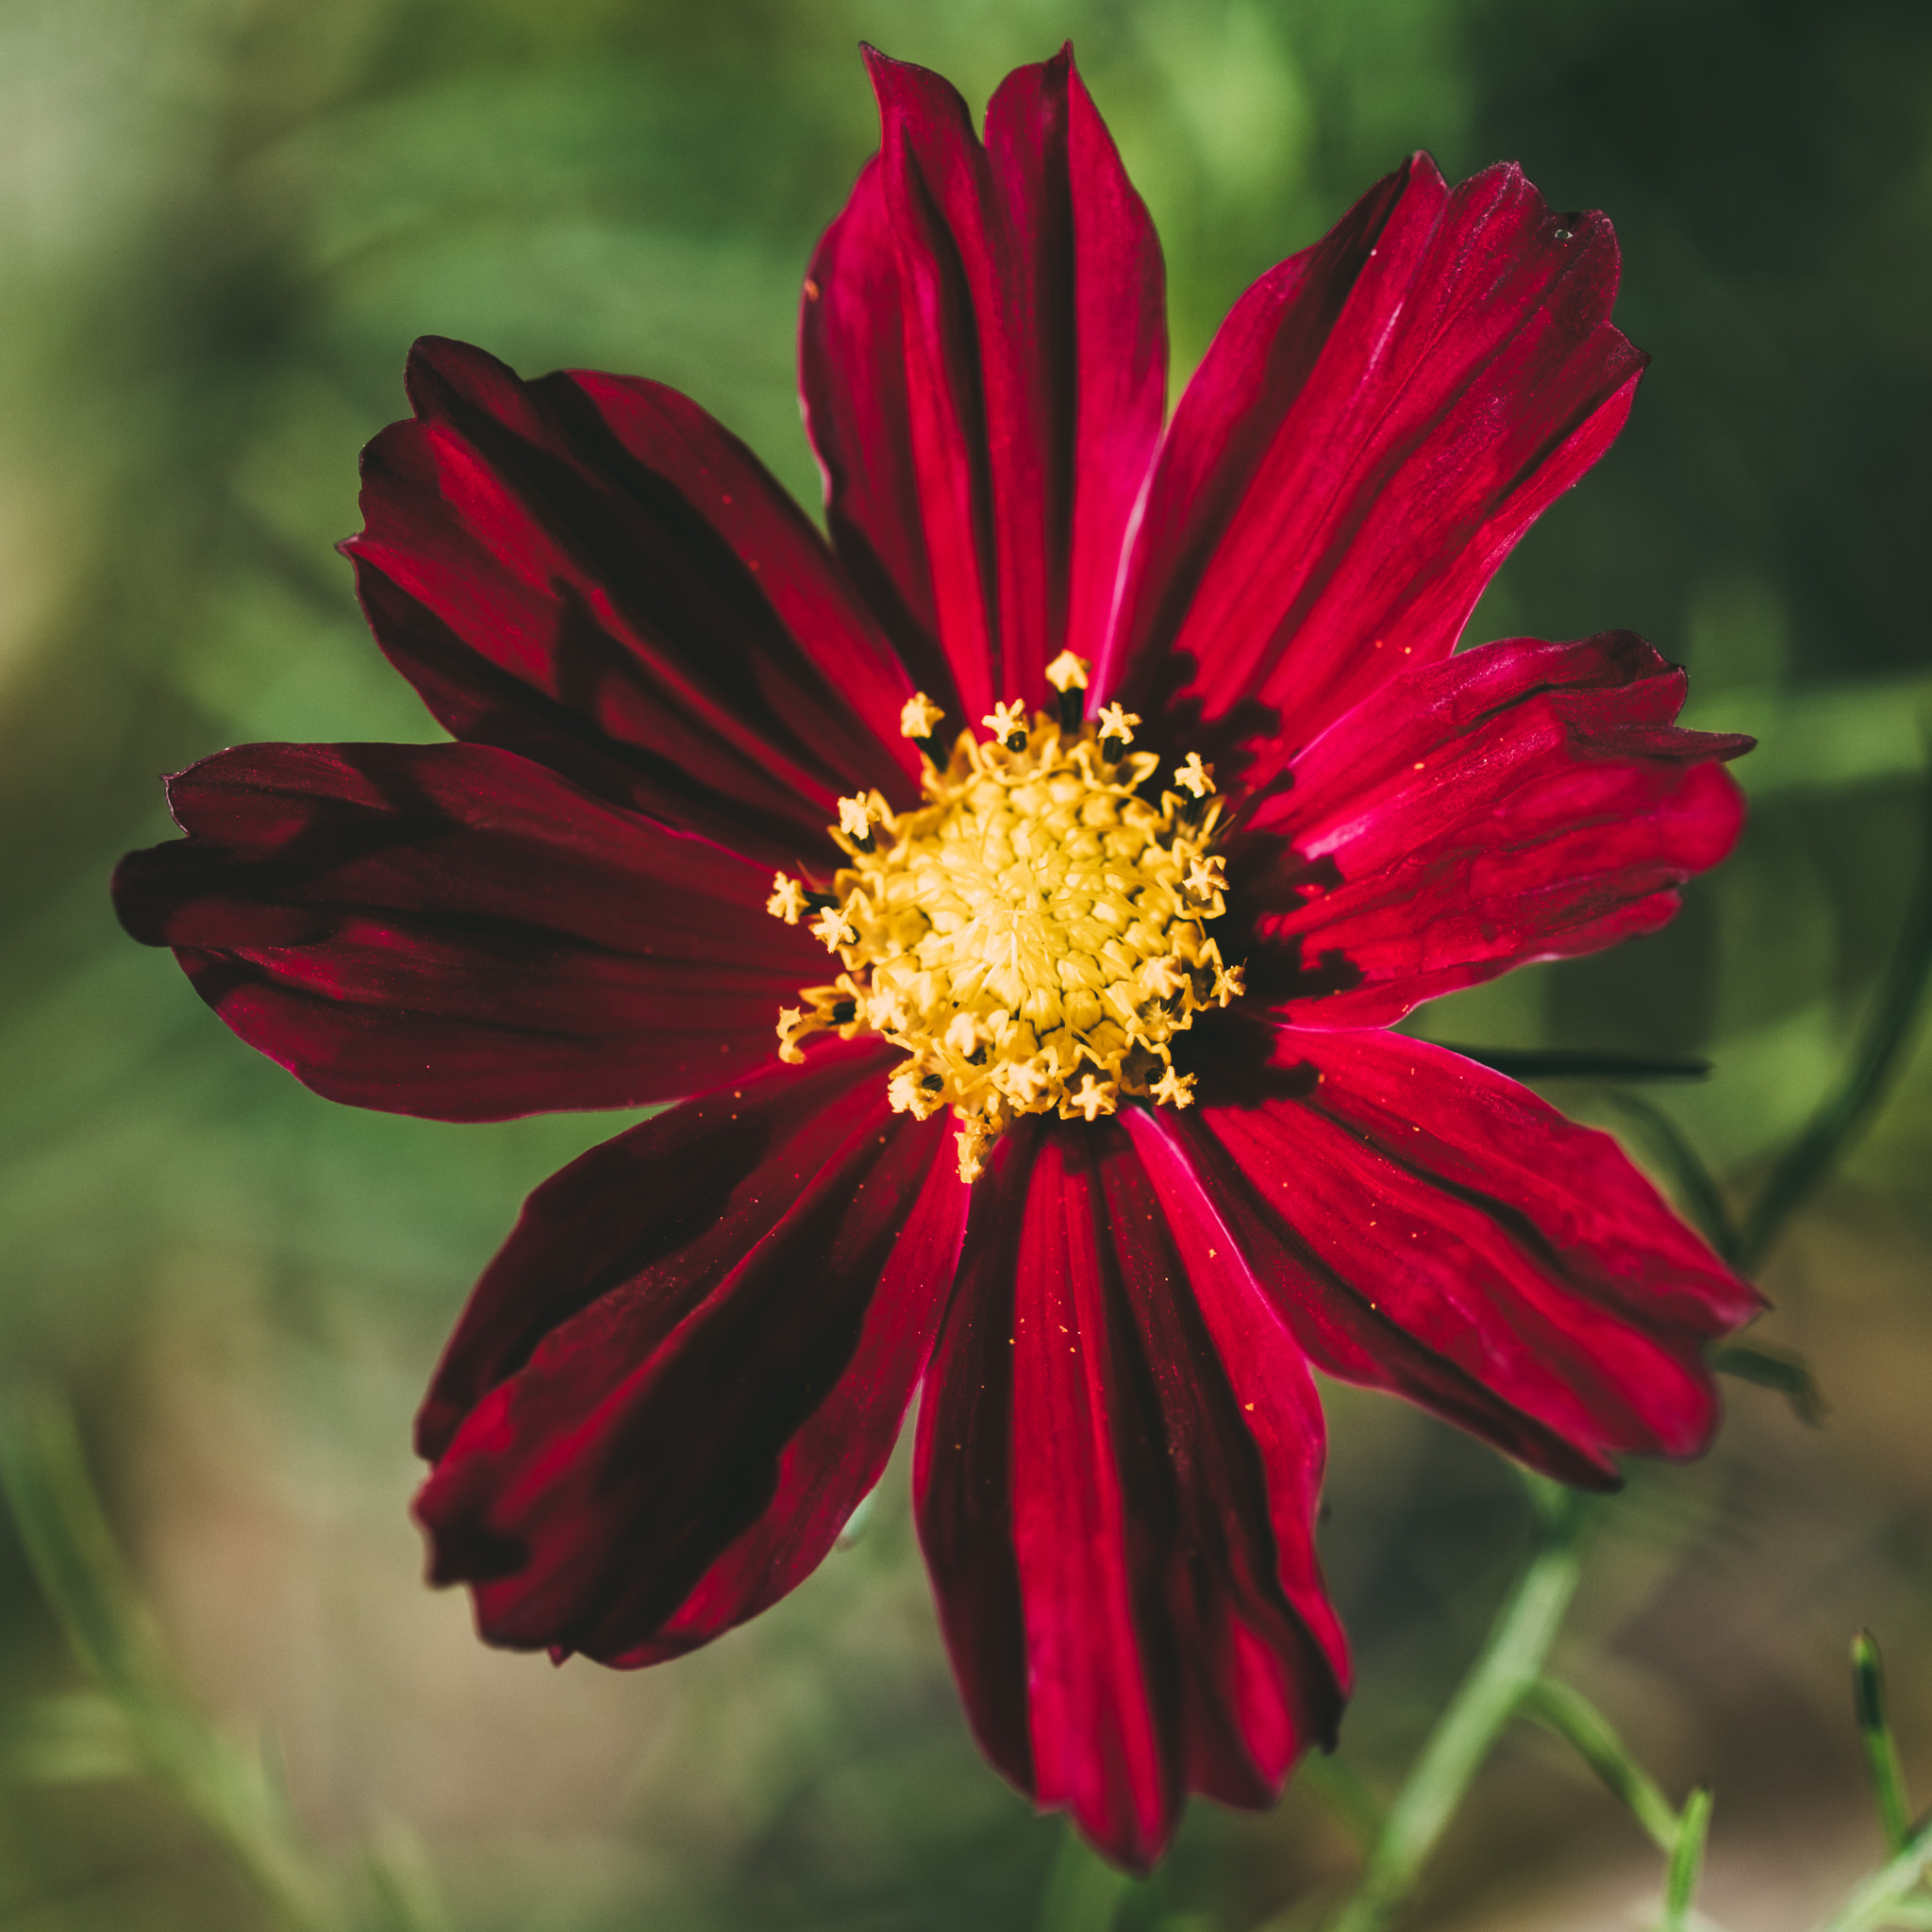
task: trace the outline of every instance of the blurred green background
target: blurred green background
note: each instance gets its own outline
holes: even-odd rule
[[[169,962],[121,939],[104,888],[117,854],[167,833],[157,774],[233,741],[434,735],[363,631],[333,541],[355,528],[356,450],[402,408],[402,355],[424,331],[474,339],[529,373],[577,364],[651,375],[690,390],[815,504],[791,366],[798,279],[875,137],[858,42],[940,67],[974,99],[1067,36],[1162,231],[1172,280],[1176,389],[1238,291],[1418,145],[1455,176],[1514,157],[1558,206],[1607,208],[1625,250],[1621,325],[1657,358],[1624,441],[1531,535],[1478,613],[1472,637],[1636,627],[1692,671],[1692,724],[1757,733],[1745,844],[1661,938],[1462,995],[1419,1024],[1461,1043],[1707,1054],[1710,1080],[1648,1091],[1734,1190],[1764,1172],[1834,1080],[1874,1001],[1920,865],[1932,478],[1932,12],[1917,0],[0,0],[0,1344],[7,1374],[69,1390],[114,1526],[188,1696],[270,1762],[325,1857],[385,1845],[393,1870],[436,1876],[463,1932],[739,1927],[1156,1927],[1289,1926],[1353,1867],[1349,1836],[1307,1788],[1254,1819],[1198,1806],[1161,1877],[1109,1906],[972,1749],[941,1658],[895,1476],[863,1536],[776,1612],[691,1660],[636,1676],[483,1651],[460,1600],[421,1588],[407,1422],[443,1333],[529,1185],[616,1124],[591,1118],[457,1129],[332,1108],[230,1039]],[[1887,1644],[1907,1764],[1932,1792],[1931,1064],[1922,1052],[1771,1257],[1763,1340],[1808,1357],[1832,1407],[1813,1431],[1769,1392],[1732,1383],[1726,1435],[1700,1466],[1641,1473],[1593,1565],[1561,1657],[1677,1796],[1699,1775],[1719,1790],[1707,1907],[1734,1929],[1802,1924],[1879,1850],[1861,1788],[1841,1659],[1860,1624]],[[207,1829],[120,1761],[14,1538],[0,1526],[0,1928],[247,1928],[274,1922]],[[1390,1403],[1336,1391],[1325,1554],[1359,1657],[1343,1755],[1373,1783],[1394,1777],[1478,1640],[1527,1534],[1521,1491],[1491,1456]],[[1416,1923],[1492,1927],[1624,1925],[1656,1862],[1628,1823],[1547,1740],[1514,1735],[1449,1840]],[[1549,1091],[1579,1114],[1622,1120],[1604,1086],[1569,1080]]]

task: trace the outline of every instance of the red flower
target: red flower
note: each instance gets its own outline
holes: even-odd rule
[[[1164,297],[1157,239],[1066,54],[1007,79],[976,141],[959,97],[934,75],[873,57],[885,139],[812,262],[800,328],[804,402],[826,480],[831,549],[742,446],[684,397],[645,381],[574,372],[527,384],[475,348],[423,341],[407,378],[414,411],[366,453],[363,534],[347,544],[375,634],[456,743],[242,747],[170,781],[183,840],[128,858],[116,887],[131,932],[169,946],[229,1026],[331,1098],[450,1120],[675,1101],[540,1188],[465,1311],[419,1421],[435,1578],[470,1583],[489,1640],[636,1666],[689,1651],[767,1606],[810,1573],[878,1474],[918,1388],[917,1515],[960,1687],[984,1749],[1016,1783],[1131,1866],[1158,1857],[1190,1789],[1257,1806],[1336,1724],[1349,1668],[1311,1543],[1324,1432],[1308,1368],[1398,1391],[1560,1479],[1609,1487],[1620,1454],[1696,1454],[1717,1412],[1700,1347],[1757,1306],[1614,1148],[1479,1064],[1385,1029],[1426,997],[1657,927],[1739,831],[1740,798],[1718,764],[1747,742],[1674,729],[1684,677],[1633,635],[1452,650],[1482,587],[1535,515],[1603,452],[1624,419],[1642,360],[1609,322],[1618,255],[1603,217],[1555,215],[1513,167],[1450,188],[1419,156],[1241,300],[1163,431]]]

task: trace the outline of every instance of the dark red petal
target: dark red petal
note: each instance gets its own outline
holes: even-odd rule
[[[1615,236],[1604,216],[1557,214],[1514,166],[1491,168],[1451,192],[1425,155],[1371,191],[1323,242],[1265,275],[1234,308],[1180,403],[1157,464],[1103,680],[1146,714],[1175,707],[1199,748],[1234,758],[1241,746],[1280,737],[1291,754],[1390,675],[1391,666],[1446,657],[1489,577],[1535,516],[1600,456],[1623,423],[1643,359],[1607,321],[1619,274]]]
[[[115,876],[122,920],[137,940],[173,946],[204,998],[240,1036],[328,1097],[371,1108],[459,1121],[643,1104],[712,1088],[774,1058],[777,1008],[826,972],[824,953],[802,928],[788,928],[762,911],[771,874],[734,854],[597,801],[541,766],[488,745],[255,745],[213,756],[170,780],[170,805],[188,838],[129,856]]]
[[[1323,1592],[1310,1541],[1324,1437],[1302,1351],[1244,1273],[1231,1242],[1181,1164],[1157,1144],[1150,1166],[1121,1124],[1077,1130],[1026,1124],[1010,1134],[976,1208],[956,1297],[926,1388],[915,1479],[921,1531],[969,1714],[990,1756],[1043,1806],[1067,1807],[1083,1832],[1118,1862],[1145,1870],[1167,1845],[1188,1789],[1248,1806],[1266,1803],[1308,1743],[1331,1739],[1347,1670],[1343,1641]]]
[[[1285,1006],[1298,1025],[1350,1027],[1392,1022],[1421,1002],[1536,959],[1576,955],[1664,924],[1678,907],[1677,886],[1726,855],[1742,825],[1743,796],[1719,762],[1750,747],[1750,740],[1674,729],[1685,692],[1684,675],[1634,635],[1612,632],[1576,644],[1515,640],[1472,650],[1386,683],[1319,736],[1245,817],[1249,833],[1234,867],[1264,949],[1250,958],[1249,991],[1265,1004]]]
[[[388,427],[363,454],[363,533],[348,542],[368,617],[384,649],[454,736],[519,751],[607,797],[772,862],[823,851],[839,795],[874,785],[904,803],[917,797],[917,756],[898,735],[898,712],[911,683],[851,597],[819,534],[746,449],[690,400],[658,384],[575,371],[526,383],[480,350],[428,337],[412,350],[407,382],[417,419]]]
[[[1012,73],[990,104],[983,149],[958,94],[937,75],[868,52],[883,120],[882,147],[814,258],[801,317],[802,380],[808,427],[824,468],[833,540],[955,723],[974,724],[999,698],[1045,703],[1044,665],[1065,645],[1093,657],[1110,611],[1123,540],[1160,428],[1167,357],[1162,268],[1152,225],[1065,51],[1052,61]]]
[[[1574,1125],[1518,1084],[1439,1047],[1386,1031],[1310,1032],[1236,1020],[1202,1031],[1201,1107],[1166,1129],[1185,1145],[1205,1190],[1315,1365],[1344,1379],[1396,1391],[1560,1478],[1601,1486],[1614,1482],[1616,1454],[1696,1455],[1716,1426],[1718,1399],[1700,1345],[1745,1322],[1763,1305],[1674,1216],[1607,1136]]]
[[[437,1462],[416,1506],[434,1545],[433,1579],[472,1585],[482,1634],[504,1646],[583,1652],[607,1662],[641,1664],[692,1648],[768,1606],[813,1569],[882,1470],[940,1323],[966,1213],[945,1122],[915,1124],[891,1114],[885,1092],[890,1053],[831,1041],[814,1048],[804,1069],[779,1069],[643,1124],[588,1154],[537,1191],[506,1247],[481,1279],[435,1379],[419,1422],[419,1446]]]

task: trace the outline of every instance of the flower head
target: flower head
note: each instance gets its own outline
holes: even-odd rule
[[[675,1101],[545,1183],[475,1290],[419,1418],[435,1577],[468,1583],[491,1641],[639,1666],[687,1652],[766,1607],[811,1571],[878,1475],[917,1388],[919,1526],[967,1709],[991,1759],[1126,1864],[1158,1857],[1189,1789],[1257,1805],[1338,1722],[1349,1664],[1312,1549],[1324,1434],[1309,1369],[1399,1391],[1555,1477],[1607,1486],[1624,1454],[1695,1454],[1716,1420],[1702,1348],[1757,1306],[1617,1152],[1498,1074],[1387,1027],[1433,995],[1656,928],[1738,833],[1741,804],[1720,764],[1746,742],[1675,729],[1683,675],[1630,634],[1454,648],[1485,582],[1537,513],[1604,451],[1625,417],[1642,360],[1608,321],[1618,258],[1604,218],[1553,213],[1513,167],[1451,188],[1418,156],[1242,298],[1166,425],[1161,258],[1146,215],[1066,54],[1006,80],[978,136],[945,81],[873,55],[885,139],[810,265],[800,335],[807,421],[826,477],[829,546],[745,449],[687,399],[650,382],[575,371],[527,383],[478,350],[429,339],[409,358],[412,415],[369,446],[354,562],[375,635],[455,742],[240,748],[170,781],[184,839],[125,861],[116,893],[133,933],[169,946],[233,1029],[333,1098],[451,1120]]]

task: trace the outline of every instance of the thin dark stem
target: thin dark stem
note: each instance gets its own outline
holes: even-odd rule
[[[1932,774],[1924,784],[1921,851],[1915,888],[1869,1023],[1842,1079],[1820,1105],[1794,1143],[1778,1161],[1743,1221],[1735,1259],[1743,1273],[1754,1273],[1791,1215],[1822,1179],[1883,1098],[1909,1041],[1932,969]]]

